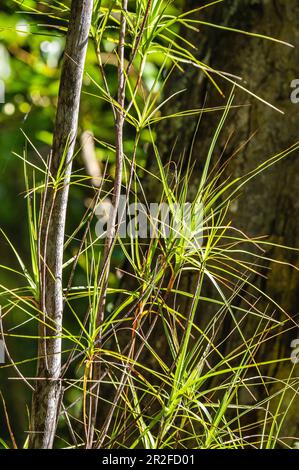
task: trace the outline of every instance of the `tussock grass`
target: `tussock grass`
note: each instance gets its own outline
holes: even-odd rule
[[[112,113],[121,130],[115,147],[111,142],[97,142],[116,154],[118,186],[111,186],[111,175],[104,173],[101,186],[94,189],[94,198],[79,224],[65,240],[64,279],[64,318],[62,332],[62,395],[55,445],[66,448],[85,447],[166,449],[171,448],[271,448],[290,445],[281,433],[283,423],[298,395],[298,381],[288,357],[263,359],[263,351],[297,323],[259,285],[260,268],[269,257],[271,242],[263,238],[251,238],[232,225],[229,219],[230,205],[249,181],[298,150],[297,144],[269,158],[249,173],[235,179],[223,180],[221,172],[211,168],[216,145],[230,111],[234,106],[234,93],[238,87],[244,89],[238,81],[200,61],[193,52],[196,48],[180,35],[180,25],[196,30],[203,22],[195,18],[195,11],[174,14],[171,2],[138,0],[133,11],[124,3],[95,0],[91,37],[98,60],[99,76],[89,76],[97,91],[95,97],[110,104]],[[122,192],[129,202],[143,200],[147,206],[152,202],[143,189],[142,174],[160,188],[159,201],[167,204],[174,216],[176,205],[188,201],[192,164],[184,174],[178,169],[174,183],[167,166],[163,165],[155,137],[155,125],[162,120],[201,115],[205,112],[219,113],[219,124],[214,133],[192,206],[201,203],[203,208],[202,243],[181,225],[167,237],[144,240],[138,238],[122,239],[118,236],[118,226],[114,220],[115,237],[95,236],[96,208],[101,201]],[[41,324],[54,334],[56,329],[50,317],[44,316],[40,306],[41,297],[39,248],[42,211],[41,194],[51,187],[57,193],[64,184],[63,163],[54,179],[45,157],[35,148],[29,137],[25,135],[26,145],[24,154],[16,156],[23,162],[31,264],[27,267],[3,228],[1,232],[18,264],[18,269],[1,265],[0,268],[14,273],[17,287],[0,286],[3,338],[38,343],[46,338],[37,334],[37,325]],[[183,69],[185,65],[198,67],[221,90],[214,76],[232,83],[232,91],[224,107],[215,109],[193,109],[170,115],[163,114],[165,104],[179,95],[165,96],[166,84],[175,66]],[[121,89],[117,97],[111,92],[103,58],[103,40],[115,43],[114,63]],[[158,174],[144,169],[137,159],[143,130],[148,130],[153,157],[157,161]],[[2,368],[13,368],[24,385],[31,389],[38,377],[25,377],[22,371],[25,364],[38,362],[34,356],[17,361],[12,358]],[[152,55],[159,53],[163,59],[154,82],[148,90],[143,83],[144,70]],[[73,171],[69,190],[90,189],[90,176]],[[54,20],[65,16],[68,8],[61,2],[53,2],[47,15]],[[136,135],[133,151],[127,155],[123,146],[126,136],[125,125]],[[289,375],[279,379],[269,373],[283,362],[289,364]],[[17,447],[7,412],[5,412],[11,442],[0,440],[2,448]],[[121,281],[115,281],[113,260],[116,252],[122,263]],[[10,331],[5,329],[6,319],[18,311],[18,322]],[[31,161],[27,153],[28,145],[40,162]],[[29,439],[25,439],[19,446],[27,447]],[[29,322],[33,333],[27,334]],[[190,274],[193,282],[185,283]],[[59,22],[58,30],[65,31]],[[273,40],[257,34],[261,39]],[[285,396],[290,404],[285,407]]]

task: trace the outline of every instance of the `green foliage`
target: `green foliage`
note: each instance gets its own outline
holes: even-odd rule
[[[104,174],[100,188],[93,188],[83,166],[80,144],[75,155],[75,170],[72,174],[69,215],[66,234],[64,274],[63,377],[64,396],[57,436],[57,447],[84,447],[89,426],[87,407],[94,364],[100,358],[102,374],[99,400],[105,416],[97,426],[94,445],[112,448],[234,448],[287,446],[281,434],[282,423],[291,406],[284,408],[284,396],[289,392],[295,400],[298,393],[298,382],[290,363],[288,375],[280,381],[267,373],[268,367],[283,362],[289,363],[289,358],[263,360],[260,351],[271,339],[293,325],[286,312],[258,287],[254,279],[259,273],[259,264],[266,259],[264,239],[251,239],[232,226],[228,218],[228,210],[235,197],[249,180],[298,149],[298,144],[270,158],[249,174],[223,182],[221,168],[217,173],[211,167],[216,144],[233,104],[235,87],[243,86],[198,60],[195,48],[180,33],[181,26],[197,31],[201,23],[195,11],[183,13],[181,3],[161,0],[128,2],[126,43],[126,88],[125,123],[123,189],[129,201],[140,201],[144,178],[160,188],[159,201],[167,203],[172,211],[189,197],[189,184],[193,177],[191,165],[184,175],[179,167],[173,181],[168,165],[163,165],[157,142],[158,122],[184,116],[199,116],[206,111],[219,113],[219,123],[212,140],[193,204],[203,203],[203,244],[199,245],[192,235],[179,228],[184,235],[178,239],[173,232],[167,240],[153,239],[144,244],[137,238],[123,240],[117,237],[114,244],[104,321],[99,327],[97,320],[99,303],[105,287],[102,279],[103,239],[95,235],[95,205],[111,196],[116,161],[114,115],[119,106],[116,98],[118,87],[117,70],[119,59],[117,50],[121,7],[120,2],[96,0],[84,81],[79,131],[90,130],[95,135],[96,155]],[[59,70],[70,2],[28,2],[6,2],[0,17],[2,45],[9,52],[6,102],[2,107],[0,120],[5,132],[1,140],[1,174],[16,175],[17,186],[2,182],[0,190],[6,191],[6,204],[1,207],[1,231],[5,250],[10,252],[1,263],[0,291],[5,339],[11,351],[9,362],[1,368],[1,374],[13,372],[18,379],[17,390],[26,390],[24,408],[17,410],[17,431],[13,430],[5,410],[7,429],[0,441],[2,447],[14,446],[14,432],[20,447],[28,445],[23,433],[29,426],[23,411],[29,405],[32,383],[36,364],[37,324],[43,323],[54,329],[48,318],[42,319],[39,303],[38,247],[41,197],[49,176],[47,163],[59,83]],[[192,65],[210,78],[221,93],[220,79],[233,83],[232,93],[222,108],[189,110],[169,116],[164,114],[164,104],[180,98],[178,94],[166,95],[168,81],[174,67],[183,68]],[[15,216],[15,192],[23,194],[17,207],[28,218]],[[148,168],[148,157],[156,158],[158,173],[154,175]],[[189,273],[198,280],[187,288],[184,280]],[[228,317],[234,326],[224,333],[223,325]],[[19,236],[15,241],[15,223],[21,224]],[[50,183],[59,188],[62,175]],[[88,197],[94,202],[86,209],[84,202]],[[232,347],[222,348],[233,336]],[[120,276],[119,265],[126,271]],[[20,182],[21,171],[24,175],[24,183]],[[100,332],[103,343],[97,343]],[[274,382],[278,387],[272,392]]]

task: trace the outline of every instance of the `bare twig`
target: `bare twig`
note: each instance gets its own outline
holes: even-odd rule
[[[100,187],[101,185],[102,174],[100,164],[96,156],[96,152],[93,133],[87,130],[82,133],[81,137],[82,155],[86,170],[87,174],[91,177],[91,182],[94,187]]]

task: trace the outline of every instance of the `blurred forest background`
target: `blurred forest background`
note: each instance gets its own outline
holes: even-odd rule
[[[290,146],[299,140],[299,106],[290,101],[291,81],[299,77],[299,0],[225,0],[221,6],[213,5],[202,13],[206,21],[279,38],[296,46],[291,48],[262,39],[202,26],[198,33],[188,30],[185,37],[197,35],[198,55],[213,67],[242,77],[247,88],[285,113],[282,114],[240,90],[236,92],[236,102],[247,106],[232,111],[215,153],[227,163],[224,177],[243,174],[274,154]],[[64,42],[63,34],[55,28],[47,15],[49,11],[54,12],[59,3],[55,1],[39,2],[27,0],[22,5],[10,0],[1,0],[0,13],[0,78],[5,84],[5,102],[0,105],[0,224],[27,264],[30,259],[26,206],[22,156],[25,145],[33,162],[36,157],[33,145],[46,158],[51,145]],[[233,205],[230,215],[240,228],[252,237],[266,235],[273,243],[299,248],[299,157],[293,153],[290,157],[256,178],[247,186],[243,195]],[[97,98],[97,87],[94,80],[99,80],[99,67],[92,42],[88,50],[81,103],[78,146],[79,151],[74,170],[79,172],[86,167],[80,147],[80,137],[84,131],[92,132],[95,137],[97,159],[102,171],[107,163],[107,173],[113,177],[115,169],[114,153],[106,144],[114,144],[114,124],[108,103]],[[219,118],[216,112],[203,116],[198,129],[198,118],[193,116],[163,121],[155,128],[155,134],[164,162],[172,154],[173,161],[179,162],[192,146],[196,173],[200,174],[202,166],[201,155],[206,153]],[[178,69],[167,84],[167,93],[186,90],[167,103],[167,114],[204,106],[223,106],[225,101],[200,70],[187,65]],[[268,265],[260,267],[267,276],[258,281],[261,287],[295,319],[299,311],[299,276],[297,270],[283,264],[272,266],[270,260]],[[1,388],[18,438],[18,430],[26,428],[28,420],[26,408],[30,400],[19,381],[5,380],[13,375],[11,369],[3,369],[0,373]],[[86,210],[91,193],[85,183],[81,188],[77,185],[71,190],[66,234],[71,233],[78,224]],[[7,343],[14,360],[23,360],[22,373],[33,378],[36,366],[30,360],[36,352],[34,343],[27,340],[8,338]],[[137,156],[141,179],[144,175],[142,167],[153,168],[149,131],[143,130]],[[164,59],[161,53],[151,54],[142,78],[145,91],[150,88]],[[115,66],[109,55],[112,43],[109,37],[103,59],[111,90],[117,89]],[[17,262],[4,237],[0,237],[0,264],[16,268]],[[269,256],[299,267],[297,252],[271,248]],[[291,355],[290,342],[299,335],[292,329],[275,345],[278,356]],[[298,436],[299,428],[299,400],[287,424],[288,435]],[[198,7],[198,0],[182,0],[170,3],[169,9],[174,13]],[[15,274],[0,268],[0,284],[15,288]],[[19,322],[18,313],[15,309],[4,325],[7,331]],[[135,143],[128,130],[125,141],[125,152],[131,152]],[[122,265],[121,251],[116,250],[113,259],[114,267]],[[110,275],[110,286],[118,286],[119,280],[113,269]],[[224,81],[221,86],[225,95],[229,92],[230,86]],[[59,22],[62,29],[66,26],[59,12]],[[279,367],[274,374],[278,377],[284,373]],[[196,187],[198,181],[195,176],[190,185]],[[32,332],[32,325],[28,322],[28,335]],[[84,283],[84,265],[82,264],[82,282]],[[75,284],[80,285],[80,271]],[[160,190],[151,186],[152,193]],[[236,152],[238,157],[229,161]]]

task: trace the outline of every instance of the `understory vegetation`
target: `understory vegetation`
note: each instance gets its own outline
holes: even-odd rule
[[[212,69],[205,57],[197,55],[202,26],[247,39],[270,43],[284,51],[292,46],[285,40],[220,24],[209,24],[202,16],[207,9],[221,9],[225,1],[219,0],[188,10],[182,1],[148,0],[43,1],[9,1],[0,17],[3,49],[7,50],[20,81],[7,77],[6,101],[1,121],[17,119],[19,130],[8,135],[7,163],[3,178],[16,178],[16,187],[9,188],[9,213],[18,208],[17,222],[9,223],[10,213],[1,219],[1,336],[5,350],[5,363],[0,365],[2,414],[0,442],[2,448],[40,448],[251,449],[296,448],[299,436],[289,435],[286,423],[298,398],[298,368],[288,354],[280,355],[279,345],[290,331],[298,332],[298,320],[263,287],[270,263],[297,271],[298,267],[274,255],[276,251],[295,252],[297,247],[287,246],[262,233],[257,237],[245,232],[233,220],[234,208],[248,183],[295,156],[299,143],[262,156],[264,162],[236,177],[226,171],[231,160],[238,159],[239,148],[225,160],[218,145],[231,113],[249,104],[250,99],[281,111],[244,83],[235,70]],[[195,84],[178,91],[173,89],[173,75],[192,67],[223,97],[223,106],[170,111]],[[161,151],[162,133],[183,118],[186,126],[196,122],[193,144],[174,161],[172,156],[176,146]],[[215,113],[216,124],[205,152],[194,142],[206,113]],[[182,206],[200,218],[181,217]],[[194,44],[184,33],[194,31]],[[276,373],[283,364],[283,374]]]

